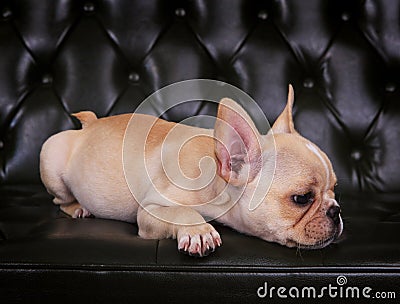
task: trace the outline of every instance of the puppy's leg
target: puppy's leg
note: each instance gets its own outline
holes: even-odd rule
[[[139,208],[137,220],[139,228],[139,235],[144,238],[151,239],[157,239],[172,238],[177,239],[178,245],[178,250],[189,255],[203,257],[214,251],[217,247],[221,246],[222,242],[219,234],[212,225],[206,223],[203,217],[196,211],[188,207],[179,206],[169,207],[164,207],[153,205],[146,208],[147,210]]]
[[[75,201],[76,202],[74,202],[67,204],[60,205],[60,209],[65,213],[69,215],[74,218],[86,218],[91,216],[91,213],[85,208]]]
[[[40,154],[40,173],[41,179],[49,194],[54,196],[53,202],[57,205],[67,205],[77,201],[65,183],[63,177],[65,173],[70,154],[70,150],[73,145],[72,135],[71,131],[65,131],[52,136],[43,145]]]

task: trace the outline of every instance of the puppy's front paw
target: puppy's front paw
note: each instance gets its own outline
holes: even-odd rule
[[[222,241],[220,236],[213,226],[207,223],[208,224],[204,224],[193,226],[184,226],[179,229],[177,238],[178,242],[178,250],[182,252],[191,256],[202,257],[206,256],[213,252],[222,245]]]

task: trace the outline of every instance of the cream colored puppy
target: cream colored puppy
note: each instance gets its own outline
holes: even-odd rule
[[[138,224],[140,237],[152,239],[177,238],[179,250],[194,256],[205,256],[223,244],[220,235],[206,219],[214,219],[241,232],[290,247],[311,248],[321,248],[329,244],[342,233],[343,225],[338,204],[335,199],[334,190],[336,177],[328,157],[317,146],[301,136],[294,128],[292,116],[293,90],[290,85],[287,105],[267,135],[260,135],[248,114],[233,100],[225,98],[221,100],[214,130],[203,129],[165,121],[151,116],[140,114],[127,114],[98,119],[93,112],[81,112],[74,115],[82,122],[82,129],[65,131],[50,137],[43,145],[40,157],[41,178],[49,193],[54,196],[54,203],[60,206],[63,211],[75,218],[93,215],[100,218],[114,219]]]

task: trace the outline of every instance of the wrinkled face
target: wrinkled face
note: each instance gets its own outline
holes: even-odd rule
[[[337,181],[328,157],[315,145],[297,134],[279,134],[275,138],[277,149],[277,160],[274,181],[264,202],[252,217],[258,224],[259,229],[258,236],[269,241],[274,241],[286,246],[313,249],[323,248],[332,242],[342,233],[343,227],[339,206],[335,199],[334,188]],[[260,228],[263,221],[265,229]]]
[[[254,229],[253,234],[265,240],[276,242],[289,247],[294,247],[312,249],[322,248],[328,245],[341,235],[343,228],[343,224],[340,214],[340,208],[335,199],[334,188],[336,184],[336,177],[328,157],[314,144],[297,134],[277,134],[275,138],[277,153],[275,175],[270,189],[264,201],[255,212],[249,213],[249,219],[253,224]]]

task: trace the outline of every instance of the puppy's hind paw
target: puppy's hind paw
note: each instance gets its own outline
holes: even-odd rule
[[[89,210],[88,210],[77,202],[76,201],[71,203],[61,205],[60,208],[63,212],[69,215],[73,218],[84,218],[91,217],[91,214]]]
[[[203,257],[208,255],[213,252],[222,245],[222,241],[220,236],[213,226],[209,224],[204,224],[200,225],[184,227],[180,228],[178,235],[178,250],[183,253],[187,254],[191,256],[199,257]]]
[[[76,218],[87,218],[91,216],[91,214],[86,208],[82,207],[81,208],[77,208],[74,212],[73,216],[71,217]]]

